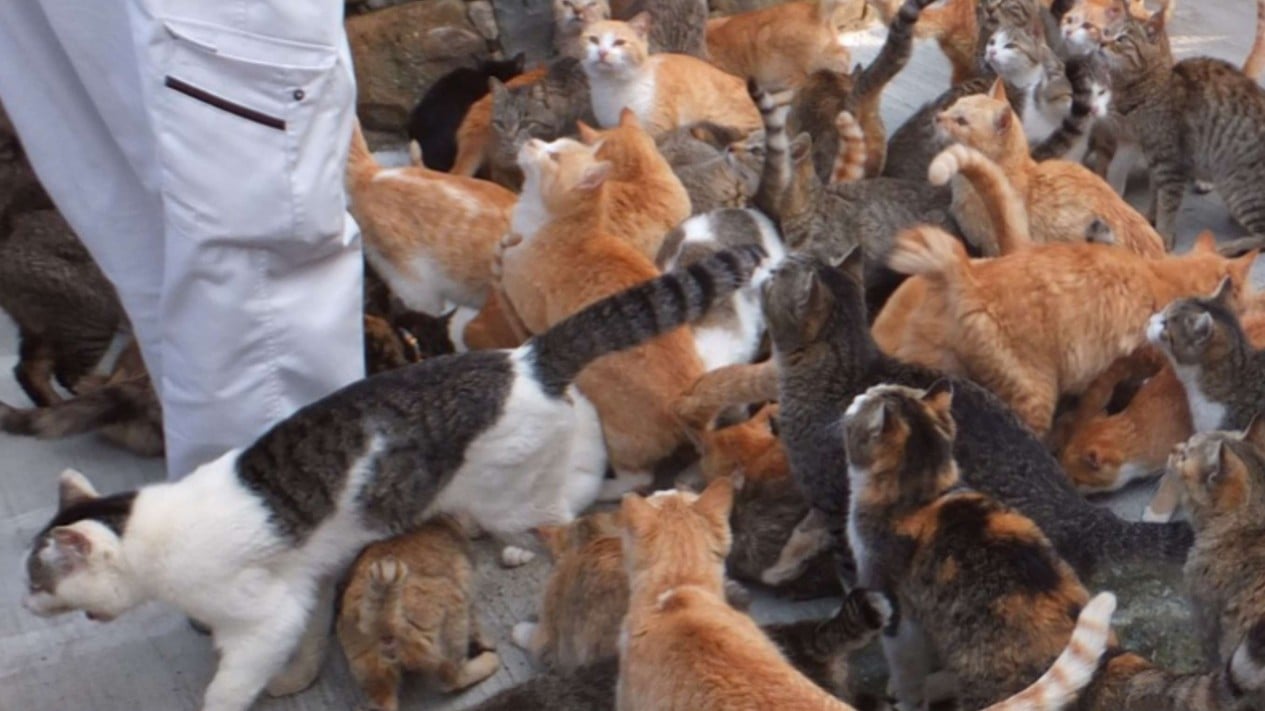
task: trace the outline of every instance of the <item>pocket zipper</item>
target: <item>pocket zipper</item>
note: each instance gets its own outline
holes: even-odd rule
[[[256,123],[278,130],[285,130],[287,124],[283,119],[243,106],[169,75],[165,79],[165,86],[197,100]]]

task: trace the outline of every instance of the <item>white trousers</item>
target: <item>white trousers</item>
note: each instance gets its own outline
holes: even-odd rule
[[[0,97],[46,190],[119,291],[163,405],[169,479],[179,478],[229,449],[246,444],[299,407],[363,376],[361,255],[358,229],[345,212],[343,176],[354,105],[354,80],[342,22],[343,0],[16,0],[0,3]]]

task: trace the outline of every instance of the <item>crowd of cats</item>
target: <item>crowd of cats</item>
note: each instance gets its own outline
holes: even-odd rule
[[[256,440],[172,482],[104,496],[78,471],[60,475],[58,511],[30,545],[26,607],[40,616],[79,610],[104,622],[150,599],[167,602],[210,629],[220,658],[202,708],[232,711],[312,685],[336,639],[370,710],[396,711],[404,674],[422,674],[447,693],[471,688],[501,669],[495,638],[479,625],[471,540],[491,534],[511,567],[546,552],[553,566],[534,617],[503,631],[539,665],[539,674],[472,707],[486,711],[949,709],[1124,711],[1265,709],[1265,301],[1248,276],[1265,232],[1265,1],[1258,0],[1256,42],[1241,67],[1202,56],[1174,61],[1168,33],[1174,7],[1113,0],[799,0],[711,19],[702,0],[554,0],[556,57],[531,69],[521,56],[457,70],[428,87],[410,118],[411,164],[382,166],[355,125],[345,176],[350,210],[364,232],[367,378],[297,411]],[[96,268],[58,230],[5,210],[0,302],[22,329],[18,381],[37,407],[0,406],[3,429],[47,438],[96,429],[141,454],[161,454],[161,413],[133,346],[108,376],[88,376],[124,316]],[[1204,670],[1179,674],[1116,638],[1113,591],[1087,589],[1090,574],[1115,565],[1140,576],[1178,570],[1205,658]],[[916,37],[935,40],[951,68],[952,82],[889,135],[878,108],[885,87],[907,64]],[[1215,191],[1248,236],[1219,244],[1209,232],[1176,254],[1176,216],[1188,190]],[[792,598],[841,597],[833,617],[760,627],[747,613],[750,585]],[[1126,521],[1084,497],[1159,477],[1142,521]],[[884,694],[858,691],[848,657],[877,639],[888,669]],[[840,34],[879,21],[889,28],[876,58],[855,67]],[[1121,198],[1142,167],[1151,193],[1146,215]]]

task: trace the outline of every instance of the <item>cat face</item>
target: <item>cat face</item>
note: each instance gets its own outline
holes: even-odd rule
[[[955,424],[951,414],[952,388],[948,380],[941,380],[925,391],[896,385],[876,385],[856,397],[844,414],[843,429],[854,496],[867,505],[889,505],[901,500],[928,501],[957,482],[957,475],[951,453]]]
[[[1007,137],[1015,121],[1010,105],[1005,99],[1005,89],[999,80],[989,95],[972,95],[963,97],[936,116],[937,132],[948,139],[976,149],[995,160],[1004,152]]]
[[[641,67],[648,55],[647,34],[649,20],[637,21],[646,14],[643,13],[629,22],[609,21],[598,22],[586,27],[583,32],[584,50],[582,65],[586,74],[594,78],[628,76]]]
[[[1221,432],[1199,433],[1186,442],[1176,446],[1168,461],[1167,474],[1179,478],[1183,485],[1186,499],[1196,519],[1219,513],[1228,513],[1243,507],[1249,500],[1254,491],[1260,490],[1265,469],[1262,457],[1265,452],[1265,418],[1257,417],[1244,433]]]
[[[1083,0],[1065,14],[1060,24],[1060,30],[1067,48],[1073,55],[1084,54],[1097,50],[1101,43],[1105,30],[1114,32],[1127,18],[1126,11],[1120,0]]]
[[[977,19],[981,31],[990,35],[994,33],[999,27],[1018,27],[1031,26],[1037,15],[1037,4],[1031,0],[979,0],[976,7]]]
[[[585,26],[597,22],[610,19],[611,14],[609,4],[604,0],[554,0],[553,5],[556,31],[566,36],[573,36],[579,34]]]
[[[678,491],[662,491],[645,498],[632,494],[624,496],[620,510],[623,521],[623,550],[631,582],[636,587],[638,577],[653,570],[660,579],[696,577],[700,574],[712,574],[719,582],[723,577],[724,565],[732,544],[729,522],[735,488],[728,477],[712,481],[701,494]]]
[[[1147,21],[1131,20],[1120,24],[1118,28],[1104,33],[1102,48],[1114,78],[1131,78],[1146,74],[1151,66],[1166,65],[1170,56],[1163,12],[1158,12]]]
[[[524,192],[531,190],[538,191],[542,201],[548,210],[554,214],[565,212],[577,203],[593,200],[597,191],[603,186],[611,171],[611,163],[596,159],[596,151],[599,146],[587,146],[573,139],[563,138],[549,143],[536,139],[531,139],[524,143],[518,154],[518,163],[524,174]]]
[[[1191,366],[1211,362],[1225,355],[1238,342],[1244,338],[1234,311],[1233,282],[1226,277],[1211,298],[1189,298],[1176,300],[1159,313],[1152,316],[1147,325],[1147,338],[1154,345],[1162,349],[1178,365]]]
[[[550,107],[546,90],[540,83],[510,89],[498,82],[492,82],[492,126],[495,134],[493,162],[500,165],[512,164],[524,143],[531,138],[551,139],[557,135],[555,111]]]
[[[115,532],[98,520],[79,518],[77,508],[89,507],[100,498],[84,476],[72,470],[65,470],[59,481],[59,511],[52,524],[35,539],[27,558],[28,593],[22,602],[25,608],[35,614],[44,617],[82,610],[93,620],[109,621],[136,605],[122,560],[120,540]],[[56,525],[58,520],[79,519],[66,525]]]
[[[1133,433],[1132,429],[1124,425],[1125,420],[1121,417],[1103,416],[1085,425],[1063,448],[1059,454],[1060,461],[1069,477],[1081,492],[1113,490],[1121,468],[1125,462],[1126,450],[1132,445]]]
[[[1037,43],[1030,32],[1022,28],[1002,27],[990,37],[985,52],[985,60],[998,74],[1013,85],[1022,88],[1027,88],[1037,83],[1043,75],[1043,67],[1040,61]]]
[[[864,319],[864,293],[862,267],[862,249],[855,248],[832,266],[809,254],[799,253],[788,255],[773,272],[761,290],[761,305],[778,359],[793,363],[808,357],[818,348],[829,347],[822,335],[832,323],[841,318]]]

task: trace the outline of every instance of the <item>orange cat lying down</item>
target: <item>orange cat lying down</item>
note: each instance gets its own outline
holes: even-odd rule
[[[858,24],[847,13],[857,16],[857,21],[865,16],[866,3],[854,0],[797,0],[724,17],[713,18],[707,22],[706,38],[709,58],[716,66],[733,75],[744,79],[753,78],[759,86],[779,90],[799,86],[808,74],[821,69],[845,73],[849,71],[850,53],[839,41],[840,25]],[[845,3],[860,7],[844,8]]]
[[[1108,245],[1069,243],[1038,245],[1000,258],[972,262],[958,240],[938,229],[924,226],[909,229],[900,236],[888,262],[898,272],[924,275],[943,285],[950,325],[947,335],[950,351],[971,378],[1000,395],[1039,436],[1047,434],[1060,395],[1080,393],[1116,360],[1144,344],[1146,322],[1157,307],[1180,297],[1210,292],[1228,275],[1238,284],[1244,284],[1256,253],[1232,261],[1217,255],[1210,233],[1203,236],[1190,254],[1151,259]]]
[[[363,232],[366,258],[408,308],[438,317],[447,311],[446,303],[481,308],[490,282],[493,256],[500,239],[508,228],[510,211],[517,199],[512,192],[487,181],[430,170],[419,165],[386,169],[376,163],[356,122],[353,132],[346,172],[349,208]]]

